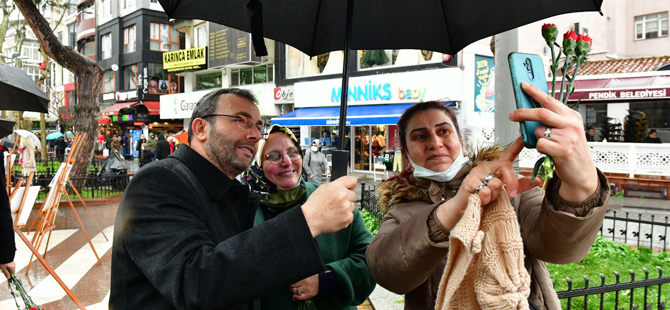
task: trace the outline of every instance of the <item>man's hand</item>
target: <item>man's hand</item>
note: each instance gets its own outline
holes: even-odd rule
[[[356,178],[349,176],[344,176],[332,182],[324,184],[317,188],[310,196],[306,203],[301,206],[303,212],[313,237],[315,237],[322,233],[328,233],[335,232],[347,227],[353,220],[353,212],[355,208],[354,201],[356,197],[354,192],[357,182]]]
[[[7,279],[8,279],[11,277],[10,272],[11,270],[11,273],[15,273],[15,266],[16,268],[15,262],[12,261],[12,262],[5,264],[0,264],[0,268]]]

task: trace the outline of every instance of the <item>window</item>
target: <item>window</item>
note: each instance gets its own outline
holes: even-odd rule
[[[111,33],[109,33],[102,36],[101,37],[101,60],[107,59],[111,58],[112,50],[112,42]]]
[[[153,3],[157,3],[155,4],[159,3],[158,0],[152,0],[149,2]]]
[[[67,4],[67,14],[70,15],[75,14],[77,11],[78,0],[72,0],[68,3]]]
[[[137,89],[137,65],[130,65],[132,66],[128,66],[124,67],[124,89],[128,90],[131,89]]]
[[[661,13],[657,13],[643,16],[639,16],[635,17],[635,39],[638,40],[648,39],[668,36],[668,12]]]
[[[136,37],[135,33],[136,29],[136,25],[132,25],[132,26],[125,28],[124,29],[124,54],[126,54],[131,53],[136,51]]]
[[[148,88],[147,92],[151,94],[157,94],[176,93],[178,92],[179,76],[167,74],[163,69],[163,64],[149,63],[147,69],[148,77]]]
[[[221,88],[222,85],[221,80],[222,76],[221,72],[215,72],[217,73],[205,74],[196,76],[196,90],[200,90],[217,88]]]
[[[122,0],[123,2],[123,9],[133,8],[134,6],[134,1],[136,0]]]
[[[84,6],[81,8],[81,20],[87,20],[95,18],[95,14],[93,6],[93,4],[89,4]]]
[[[206,25],[202,25],[204,26],[197,27],[195,31],[194,46],[195,47],[199,47],[208,46],[208,41]]]
[[[89,41],[84,44],[81,49],[81,53],[86,56],[95,56],[96,51],[96,47],[94,39],[93,41]]]
[[[105,18],[111,17],[112,13],[112,1],[110,0],[102,0],[102,17]]]
[[[76,28],[75,23],[74,23],[67,25],[68,31],[68,46],[74,48],[76,45]]]
[[[154,51],[159,51],[163,52],[179,50],[179,34],[172,25],[151,22],[150,25],[150,49]]]
[[[267,65],[263,65],[252,67],[231,70],[231,86],[235,86],[271,82],[274,80],[274,72],[272,63]]]
[[[111,70],[108,70],[104,72],[103,83],[103,93],[115,92],[115,72]]]

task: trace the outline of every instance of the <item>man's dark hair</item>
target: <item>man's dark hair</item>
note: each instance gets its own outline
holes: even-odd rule
[[[419,112],[433,109],[443,111],[449,118],[453,122],[460,141],[461,140],[462,142],[460,130],[455,113],[448,107],[444,105],[444,103],[436,101],[429,101],[427,102],[417,103],[406,110],[402,115],[397,123],[399,132],[399,138],[402,150],[407,152],[407,142],[406,138],[407,128],[409,121],[413,118],[415,114]]]
[[[657,130],[655,129],[650,129],[649,134],[650,135],[657,132]]]
[[[587,131],[595,128],[592,126],[588,126],[586,129]]]
[[[236,88],[223,88],[211,92],[201,98],[196,105],[196,106],[192,113],[188,129],[188,141],[190,145],[192,141],[192,124],[195,119],[214,113],[217,107],[218,99],[221,95],[228,94],[234,95],[248,100],[255,104],[258,103],[252,92],[244,89]],[[215,124],[217,118],[208,118],[206,121],[213,125]]]

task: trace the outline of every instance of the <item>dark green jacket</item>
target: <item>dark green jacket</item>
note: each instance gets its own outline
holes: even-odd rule
[[[312,298],[317,310],[342,309],[355,310],[357,305],[362,304],[374,290],[376,284],[371,275],[365,259],[365,252],[372,238],[371,234],[366,228],[360,212],[357,208],[354,212],[354,220],[347,228],[335,233],[321,234],[315,238],[324,263],[332,270],[338,282],[339,290],[338,294],[318,295]],[[293,295],[289,290],[289,285],[261,298],[261,309],[280,309],[284,310],[297,309],[297,303],[291,299]],[[262,224],[266,218],[263,210],[260,206],[256,213],[254,227]],[[304,182],[308,193],[302,202],[304,203],[318,185],[308,182]],[[299,207],[302,203],[293,207]]]

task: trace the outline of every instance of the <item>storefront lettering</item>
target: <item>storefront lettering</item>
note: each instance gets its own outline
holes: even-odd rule
[[[398,88],[398,99],[418,99],[421,103],[423,100],[424,96],[426,92],[426,89],[421,90],[421,89],[414,88],[414,86],[413,85],[411,89],[402,90],[401,88]]]
[[[662,98],[667,96],[667,89],[662,89],[658,90],[648,90],[626,91],[615,91],[593,92],[588,93],[588,99],[596,99],[594,100],[603,99],[625,99],[648,98]]]
[[[179,111],[190,111],[194,110],[194,109],[197,104],[197,102],[188,102],[185,100],[181,100],[180,102],[175,98],[173,106],[174,108],[174,114],[179,114]]]
[[[339,125],[339,119],[329,119],[327,120],[326,121],[326,125],[335,125],[333,126]],[[346,125],[348,126],[350,125],[350,121],[346,121]]]
[[[373,85],[370,80],[368,85],[362,87],[358,86],[349,87],[348,96],[348,101],[375,100],[390,100],[392,96],[391,88],[391,84],[389,83]],[[341,87],[337,88],[332,88],[331,93],[331,102],[339,102],[341,99]]]

